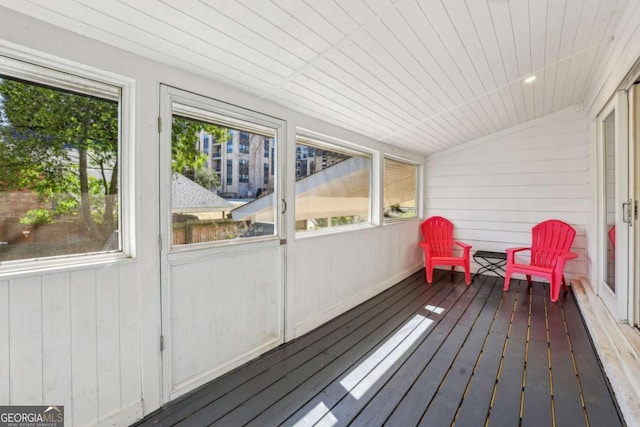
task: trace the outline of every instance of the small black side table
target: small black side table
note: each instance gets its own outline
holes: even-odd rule
[[[499,271],[505,272],[504,266],[507,264],[507,256],[505,252],[496,252],[480,250],[473,253],[473,260],[481,266],[475,273],[473,280],[480,274],[490,271],[496,273],[500,277],[505,278]]]

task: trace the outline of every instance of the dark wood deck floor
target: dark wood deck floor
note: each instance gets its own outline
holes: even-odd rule
[[[563,295],[557,304],[550,303],[548,286],[536,282],[530,289],[523,281],[513,281],[509,293],[502,293],[503,279],[481,275],[470,287],[464,286],[462,274],[452,277],[443,271],[438,272],[433,285],[426,286],[423,270],[388,290],[304,336],[278,348],[160,409],[140,422],[140,426],[178,425],[191,426],[274,426],[278,425],[425,426],[624,426],[571,292]]]

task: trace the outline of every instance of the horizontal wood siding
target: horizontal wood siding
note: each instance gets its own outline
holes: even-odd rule
[[[296,239],[290,252],[294,273],[290,287],[294,293],[294,301],[291,308],[294,317],[293,324],[295,336],[298,336],[316,327],[382,291],[422,266],[421,254],[418,246],[419,238],[419,222],[415,220],[369,229]]]
[[[473,246],[472,253],[476,250],[502,251],[510,247],[529,246],[531,239],[531,227],[545,219],[559,219],[569,223],[576,229],[577,235],[572,249],[580,256],[565,267],[569,276],[584,276],[586,272],[586,249],[585,226],[591,207],[588,170],[590,157],[586,122],[583,112],[574,108],[541,120],[444,152],[427,157],[426,170],[426,216],[441,215],[454,222],[456,238]],[[471,269],[478,269],[474,263]]]
[[[130,264],[113,266],[44,275],[36,275],[0,281],[0,366],[0,403],[15,405],[65,405],[66,426],[87,426],[117,413],[121,409],[141,403],[140,355],[139,289],[135,285],[136,273]]]

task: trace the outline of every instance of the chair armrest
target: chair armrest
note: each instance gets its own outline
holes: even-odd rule
[[[459,246],[463,249],[463,258],[468,259],[470,254],[470,250],[472,246],[468,244],[456,241],[453,242],[453,243]]]
[[[559,255],[559,258],[563,258],[564,260],[565,261],[573,259],[578,257],[578,254],[571,252],[566,252]]]
[[[505,249],[505,250],[507,254],[507,265],[513,264],[515,260],[515,253],[518,252],[529,250],[530,252],[531,248],[529,247],[518,247],[514,248],[509,248]]]
[[[557,275],[558,279],[562,278],[566,261],[577,258],[578,254],[570,252],[564,252],[559,255],[554,268],[554,274]]]
[[[429,258],[431,257],[430,252],[430,244],[426,242],[420,242],[419,244],[420,246],[424,251],[426,257]]]

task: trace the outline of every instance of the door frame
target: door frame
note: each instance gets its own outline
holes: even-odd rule
[[[190,259],[243,256],[254,252],[279,248],[279,273],[277,278],[279,293],[277,300],[279,306],[277,336],[274,342],[256,348],[264,352],[285,342],[287,303],[286,280],[287,275],[286,250],[287,225],[286,220],[286,185],[287,125],[285,121],[280,119],[167,85],[160,83],[158,128],[159,136],[159,221],[160,227],[159,246],[161,341],[161,376],[162,402],[165,403],[191,390],[201,384],[211,380],[210,376],[204,375],[182,390],[176,392],[172,390],[171,359],[172,343],[169,304],[169,269],[172,259],[179,264],[183,264]],[[275,235],[248,238],[244,240],[229,242],[221,241],[176,247],[172,247],[171,194],[171,127],[174,103],[185,105],[223,117],[251,123],[275,130],[275,161],[276,169],[274,175],[274,216],[276,231]],[[247,361],[243,359],[238,359],[229,364],[230,369]]]

